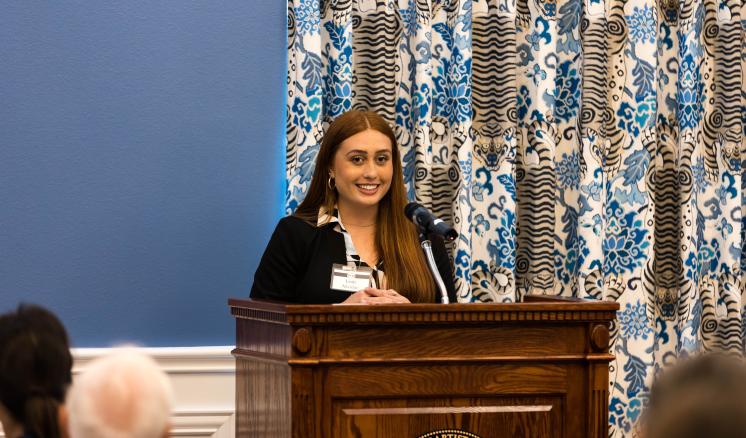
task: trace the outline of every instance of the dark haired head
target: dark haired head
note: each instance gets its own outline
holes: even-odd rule
[[[32,305],[20,305],[17,310],[0,316],[0,402],[17,423],[21,425],[27,435],[55,438],[60,436],[59,417],[59,407],[64,401],[66,389],[71,382],[72,358],[69,349],[68,337],[64,327],[55,315],[43,308]]]
[[[645,438],[673,437],[682,438],[696,438],[700,437],[717,438],[746,437],[746,363],[740,358],[716,354],[707,354],[685,360],[669,369],[663,371],[651,388],[650,403],[644,415],[643,429]]]

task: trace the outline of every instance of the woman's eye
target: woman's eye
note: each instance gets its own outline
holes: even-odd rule
[[[384,164],[389,160],[389,156],[385,155],[381,155],[376,158],[376,161],[380,164]]]
[[[351,159],[351,161],[355,164],[361,164],[364,162],[364,158],[361,156],[353,156]]]

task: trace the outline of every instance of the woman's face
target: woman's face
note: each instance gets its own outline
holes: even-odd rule
[[[338,193],[338,205],[342,208],[367,208],[376,206],[389,190],[393,174],[392,145],[388,137],[384,134],[375,130],[368,129],[346,139],[340,145],[334,157],[331,170]]]

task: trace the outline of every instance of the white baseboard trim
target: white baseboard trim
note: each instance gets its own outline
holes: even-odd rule
[[[140,348],[144,352],[152,357],[162,368],[167,374],[233,374],[235,370],[235,362],[230,350],[234,348],[230,346],[206,346],[204,347],[158,347]],[[109,352],[112,348],[71,348],[74,359],[73,373],[76,374],[82,371],[92,360]]]
[[[172,429],[170,435],[172,437],[200,437],[231,438],[235,438],[235,415],[233,410],[227,411],[186,411],[174,412],[172,419]]]
[[[175,398],[171,437],[219,438],[235,438],[235,361],[230,352],[233,346],[209,346],[207,347],[179,347],[143,348],[142,350],[152,357],[168,375],[173,385]],[[73,377],[83,371],[92,360],[107,353],[110,348],[77,348],[72,350],[74,360]],[[0,427],[0,438],[5,438]]]

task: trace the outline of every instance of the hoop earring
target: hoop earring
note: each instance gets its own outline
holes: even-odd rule
[[[334,179],[330,174],[327,183],[327,188],[328,186],[329,190],[334,191],[336,184],[332,185],[334,180]]]

